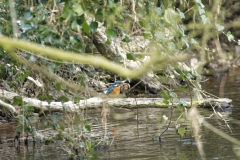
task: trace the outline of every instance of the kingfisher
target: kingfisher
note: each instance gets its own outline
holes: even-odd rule
[[[118,81],[115,81],[113,85],[111,85],[105,93],[107,95],[109,96],[107,97],[115,97],[120,94],[121,88],[123,84],[124,86],[125,82],[126,81],[122,81],[116,80]]]

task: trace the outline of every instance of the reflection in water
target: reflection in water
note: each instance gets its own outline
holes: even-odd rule
[[[178,117],[173,117],[173,123],[171,123],[170,127],[162,136],[162,141],[160,142],[156,140],[161,132],[166,128],[167,124],[161,125],[155,119],[160,115],[170,116],[170,109],[144,108],[146,109],[111,109],[111,114],[114,118],[114,112],[121,114],[127,113],[128,117],[120,121],[109,117],[108,131],[111,131],[111,139],[114,138],[114,141],[112,145],[109,149],[98,149],[97,151],[99,159],[129,159],[133,160],[142,159],[159,159],[163,160],[176,159],[188,160],[197,159],[201,159],[197,149],[195,141],[191,134],[191,130],[189,129],[182,139],[176,132],[174,122]],[[233,133],[225,127],[223,122],[214,115],[207,121],[219,129],[239,140],[240,140],[240,101],[239,97],[240,89],[240,73],[232,72],[227,75],[217,78],[209,77],[208,81],[204,83],[202,87],[209,92],[220,97],[226,97],[232,99],[234,107],[230,111],[222,113],[228,122],[233,131]],[[30,142],[29,148],[22,144],[18,147],[14,148],[12,143],[6,143],[0,144],[0,159],[25,159],[38,160],[47,159],[56,160],[67,159],[67,154],[61,148],[59,144],[47,145],[38,144],[34,145]],[[206,128],[202,127],[201,143],[203,147],[207,159],[238,159],[236,154],[240,152],[240,146],[236,146],[219,136],[215,134]],[[0,135],[3,142],[6,142],[7,139],[13,139],[15,129],[13,124],[0,124]],[[199,109],[199,112],[206,117],[209,117],[212,113],[212,111],[207,109]],[[99,127],[99,123],[92,127],[93,132],[96,132],[100,130],[104,133],[103,128]],[[178,111],[174,109],[173,111],[173,115],[177,115]],[[94,114],[100,116],[100,111]],[[185,122],[184,126],[189,126]],[[139,116],[135,116],[137,112]],[[12,135],[8,133],[13,133]]]

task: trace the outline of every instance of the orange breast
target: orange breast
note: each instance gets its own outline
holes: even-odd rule
[[[117,87],[116,86],[112,92],[107,95],[110,97],[114,97],[118,95],[119,95],[120,91],[120,86]]]

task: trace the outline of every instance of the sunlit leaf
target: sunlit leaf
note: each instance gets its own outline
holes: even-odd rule
[[[83,31],[87,34],[89,35],[90,33],[90,28],[86,21],[84,21],[82,25]]]
[[[240,40],[238,40],[238,45],[240,45]]]
[[[82,15],[84,12],[83,8],[82,8],[81,4],[76,3],[73,8],[74,10],[78,15]]]
[[[232,35],[230,31],[227,32],[227,37],[229,41],[230,42],[234,40],[234,36]]]
[[[171,8],[169,8],[165,10],[164,14],[164,18],[166,21],[167,22],[171,24],[177,24],[175,23],[179,22],[180,18],[179,19],[179,14],[174,10]]]
[[[186,132],[186,129],[184,128],[178,128],[177,132],[182,138]]]

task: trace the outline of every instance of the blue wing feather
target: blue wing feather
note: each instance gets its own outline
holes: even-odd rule
[[[114,89],[116,87],[113,85],[109,87],[106,93],[106,95],[110,94]]]
[[[123,82],[118,80],[116,81],[115,81],[113,85],[109,87],[106,93],[105,94],[107,95],[111,93],[114,89],[116,86],[117,84],[117,86]]]

